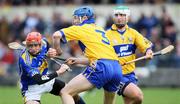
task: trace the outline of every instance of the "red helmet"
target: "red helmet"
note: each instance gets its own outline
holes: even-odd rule
[[[27,35],[26,40],[26,44],[29,44],[33,42],[37,42],[37,43],[41,44],[41,41],[42,37],[40,33],[38,32],[31,32]]]

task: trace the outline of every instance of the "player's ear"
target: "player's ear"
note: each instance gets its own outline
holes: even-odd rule
[[[88,17],[87,16],[83,16],[82,19],[83,21],[88,19]]]
[[[130,18],[130,16],[127,16],[126,22],[128,23]]]

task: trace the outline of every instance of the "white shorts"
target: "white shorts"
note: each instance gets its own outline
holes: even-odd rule
[[[35,84],[37,85],[30,85],[28,86],[28,90],[25,92],[24,101],[25,102],[32,100],[35,100],[40,101],[40,99],[42,95],[42,94],[50,92],[52,90],[54,82],[55,82],[55,78],[43,84],[39,85]]]

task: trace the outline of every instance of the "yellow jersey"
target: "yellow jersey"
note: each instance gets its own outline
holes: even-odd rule
[[[112,46],[111,46],[109,41],[105,35],[105,32],[103,28],[94,24],[84,24],[80,25],[77,25],[71,26],[67,28],[65,28],[61,30],[60,31],[62,35],[62,41],[65,42],[72,40],[78,40],[79,45],[81,49],[87,58],[89,59],[90,63],[95,60],[102,59],[118,60],[118,58]]]
[[[106,31],[106,35],[110,41],[111,45],[113,46],[116,53],[118,55],[120,64],[123,64],[128,61],[134,60],[136,58],[135,51],[137,47],[140,51],[140,52],[145,53],[147,49],[151,48],[152,47],[152,43],[145,38],[138,32],[134,29],[131,28],[126,25],[126,29],[123,34],[121,32],[117,30],[117,28],[115,24],[113,24],[111,28],[112,29],[110,29]],[[126,65],[122,66],[122,70],[123,74],[127,74],[133,72],[135,68],[135,63],[133,63]]]

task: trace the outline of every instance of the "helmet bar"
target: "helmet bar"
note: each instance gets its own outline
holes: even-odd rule
[[[119,6],[114,9],[114,14],[127,14],[125,15],[130,16],[130,9],[126,6]]]

